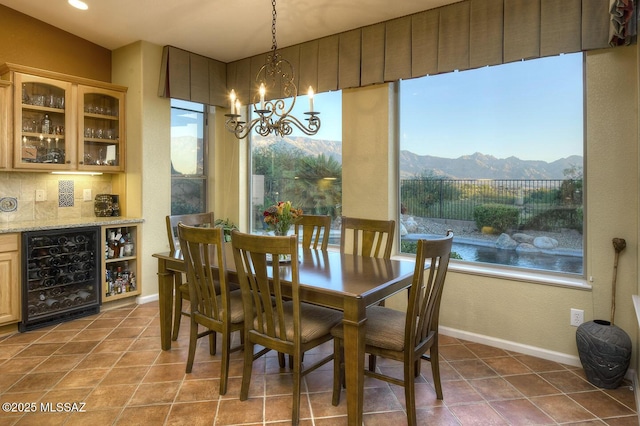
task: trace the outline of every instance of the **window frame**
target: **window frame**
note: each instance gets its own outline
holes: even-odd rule
[[[582,270],[578,272],[565,272],[519,266],[513,266],[497,263],[492,263],[469,260],[451,259],[450,268],[453,271],[473,275],[536,283],[548,285],[590,290],[592,287],[587,279],[588,269],[587,242],[587,206],[586,191],[588,178],[586,171],[586,154],[587,144],[586,121],[587,92],[586,87],[586,56],[583,51],[571,55],[581,55],[582,88],[582,142],[581,151],[582,163],[579,165],[581,169],[582,198],[580,206],[583,212],[582,229]],[[401,121],[402,97],[401,80],[397,86],[396,106],[398,151],[397,160],[397,217],[398,225],[400,229],[403,215],[401,211],[402,202],[400,153],[404,149],[401,136],[403,131]],[[408,252],[402,252],[402,246],[403,236],[398,231],[396,235],[397,251],[396,256],[412,258],[416,256]],[[429,78],[434,76],[425,76],[420,78]],[[425,155],[434,155],[432,152]],[[503,66],[508,64],[495,65]],[[546,58],[536,58],[535,60]]]
[[[179,173],[177,174],[171,173],[171,188],[173,188],[174,181],[178,181],[182,180],[189,181],[201,181],[202,197],[200,204],[202,207],[201,211],[194,211],[189,213],[206,213],[209,209],[209,181],[208,177],[209,169],[209,153],[208,106],[205,104],[172,98],[170,102],[171,116],[174,110],[178,110],[196,113],[202,115],[202,152],[202,174],[185,174]],[[171,190],[171,214],[184,214],[183,212],[173,212],[173,190]],[[171,167],[173,171],[173,157],[171,157]]]

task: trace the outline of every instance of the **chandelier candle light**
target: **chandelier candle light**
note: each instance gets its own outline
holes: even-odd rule
[[[306,125],[296,117],[290,114],[295,104],[298,93],[293,65],[277,52],[276,29],[276,0],[272,0],[272,45],[271,52],[267,57],[265,63],[257,73],[256,82],[259,86],[258,92],[254,97],[253,108],[258,117],[247,123],[241,120],[241,104],[233,89],[230,93],[230,114],[225,114],[226,119],[225,127],[239,139],[245,138],[254,128],[259,135],[266,136],[273,133],[281,136],[290,135],[296,127],[307,135],[315,135],[320,128],[319,112],[314,112],[313,90],[310,85],[308,90],[309,104],[309,111],[304,113],[308,116]],[[267,87],[271,90],[281,87],[282,99],[265,100]],[[286,102],[285,102],[285,98],[292,98]]]

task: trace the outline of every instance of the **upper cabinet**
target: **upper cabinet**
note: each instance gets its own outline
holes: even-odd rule
[[[124,134],[124,122],[123,118],[124,93],[82,85],[78,89],[78,100],[79,110],[78,133],[80,140],[78,158],[79,170],[102,170],[106,167],[124,171],[124,144],[121,138]]]
[[[12,125],[13,169],[47,171],[75,171],[120,172],[125,170],[124,158],[125,142],[124,112],[126,88],[106,83],[20,66],[7,64],[0,69],[0,75],[12,82],[13,86],[11,101],[13,105],[11,121]]]

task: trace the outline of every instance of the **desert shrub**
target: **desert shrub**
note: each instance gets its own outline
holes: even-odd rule
[[[524,229],[546,231],[556,231],[564,228],[567,229],[574,229],[582,232],[583,226],[583,212],[582,208],[573,208],[562,207],[549,209],[534,216],[524,224]]]
[[[493,228],[494,232],[499,233],[505,232],[509,229],[513,229],[517,227],[519,218],[520,211],[516,208],[517,207],[499,204],[486,204],[474,207],[474,218],[477,227],[480,231],[485,227]]]

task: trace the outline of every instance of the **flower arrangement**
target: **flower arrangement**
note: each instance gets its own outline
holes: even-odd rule
[[[283,202],[281,201],[269,207],[263,212],[264,221],[270,229],[274,231],[275,235],[286,235],[290,227],[302,216],[303,212],[301,209],[293,207],[290,201]]]

